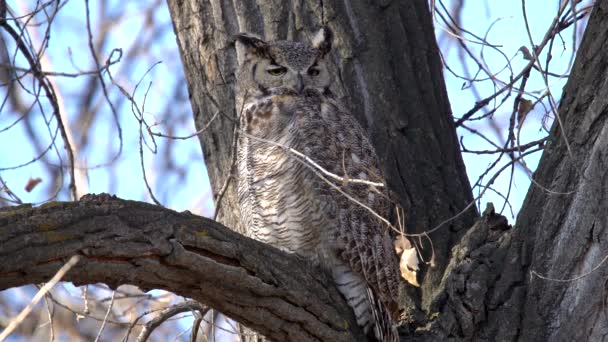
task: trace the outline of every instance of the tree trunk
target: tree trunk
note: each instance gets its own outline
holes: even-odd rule
[[[534,177],[535,181],[547,189],[536,186],[531,187],[517,221],[517,225],[522,241],[521,262],[526,271],[514,285],[512,298],[522,304],[519,341],[602,341],[608,333],[608,322],[606,314],[606,296],[608,273],[606,262],[608,255],[608,201],[608,61],[606,54],[608,47],[608,1],[602,0],[597,2],[591,16],[558,110],[567,141],[562,137],[557,119],[551,130],[551,136]],[[554,279],[543,279],[536,274]]]
[[[230,174],[234,123],[239,109],[234,106],[235,71],[238,61],[232,36],[240,32],[250,32],[269,39],[309,40],[320,26],[328,25],[335,34],[332,57],[338,76],[334,89],[369,132],[384,166],[390,187],[407,211],[407,227],[409,232],[421,232],[432,228],[462,211],[473,199],[460,153],[442,75],[441,64],[426,0],[382,2],[339,1],[205,0],[168,0],[183,61],[197,128],[204,128],[220,108],[223,112],[200,137],[214,193],[217,197]],[[428,269],[421,284],[423,306],[428,306],[441,279],[449,258],[450,249],[472,223],[476,213],[474,207],[430,235],[435,253],[434,268]],[[237,227],[238,219],[233,180],[222,200],[219,218],[228,227]],[[432,255],[430,245],[426,242],[425,257]]]

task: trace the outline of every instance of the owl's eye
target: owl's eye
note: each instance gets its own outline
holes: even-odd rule
[[[280,76],[286,73],[287,69],[285,67],[277,66],[273,66],[267,69],[267,73],[273,76]]]
[[[308,71],[308,73],[309,75],[315,77],[313,76],[318,76],[320,74],[320,70],[316,68],[310,68]]]

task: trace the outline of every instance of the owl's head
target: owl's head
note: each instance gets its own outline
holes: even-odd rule
[[[247,33],[243,33],[236,36],[236,40],[245,46],[246,55],[239,74],[239,78],[245,78],[238,83],[245,81],[249,89],[249,95],[263,95],[278,89],[292,91],[301,94],[308,90],[313,89],[322,93],[330,86],[331,79],[325,58],[331,48],[332,32],[327,28],[322,28],[317,33],[310,44],[291,41],[274,41],[268,42]]]

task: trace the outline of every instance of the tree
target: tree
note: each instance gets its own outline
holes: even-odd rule
[[[336,34],[335,61],[340,76],[337,93],[351,101],[356,116],[368,128],[385,168],[389,185],[407,211],[407,231],[433,243],[424,250],[426,259],[434,262],[424,273],[419,290],[408,287],[403,297],[404,315],[400,334],[421,340],[595,340],[603,336],[607,320],[603,314],[606,243],[602,233],[608,214],[604,165],[607,146],[605,64],[601,52],[605,50],[608,1],[597,1],[566,88],[540,164],[514,229],[489,206],[477,220],[441,72],[441,65],[427,5],[424,1],[373,3],[304,1],[295,3],[268,1],[213,2],[168,0],[183,61],[197,129],[206,131],[200,137],[219,210],[217,222],[143,203],[125,201],[107,196],[88,196],[76,202],[3,208],[0,213],[0,288],[48,280],[72,254],[81,258],[64,279],[78,283],[104,282],[112,286],[128,283],[147,289],[162,288],[200,301],[275,340],[356,340],[362,338],[346,305],[327,278],[299,259],[250,240],[228,230],[238,225],[231,171],[234,151],[235,115],[233,85],[237,60],[232,35],[240,31],[264,33],[267,38],[305,38],[309,28],[327,24]],[[533,57],[527,72],[539,61]],[[556,21],[553,34],[560,29]]]

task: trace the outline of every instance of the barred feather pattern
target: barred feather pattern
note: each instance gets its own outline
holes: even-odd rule
[[[362,184],[349,183],[347,179],[360,179],[383,182],[378,159],[366,133],[356,120],[330,94],[313,89],[306,89],[300,93],[288,88],[275,88],[256,92],[244,99],[237,150],[238,156],[238,192],[241,220],[249,236],[291,253],[296,253],[312,260],[330,273],[338,287],[355,313],[357,322],[365,331],[380,341],[398,341],[398,335],[393,325],[398,314],[397,304],[399,281],[398,265],[386,225],[369,210],[386,218],[389,204],[385,189]],[[330,178],[303,159],[290,152],[288,147],[304,154],[326,170],[344,178],[343,182]]]

